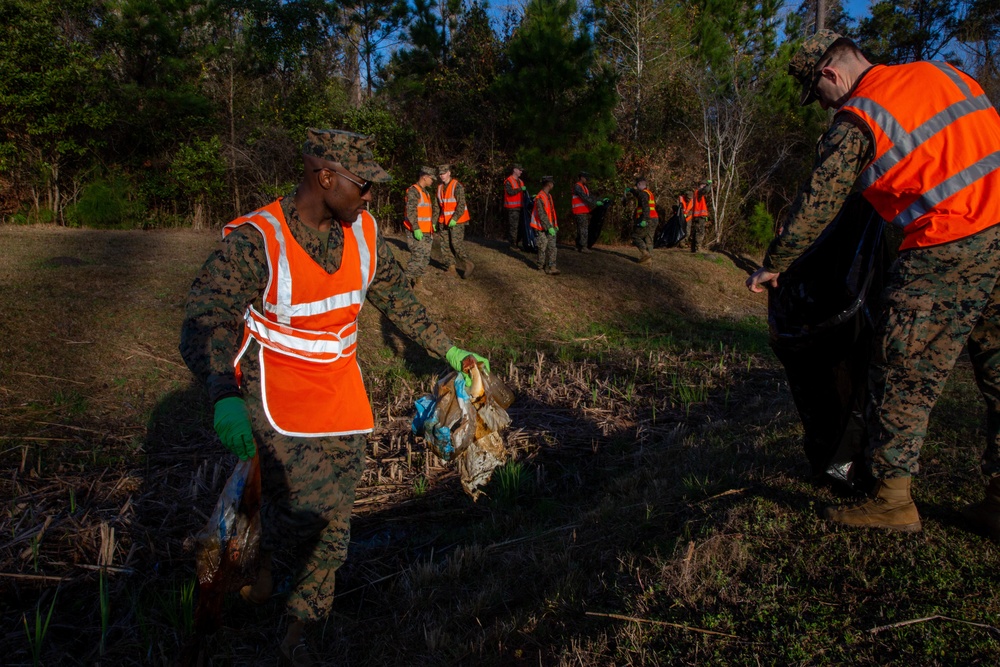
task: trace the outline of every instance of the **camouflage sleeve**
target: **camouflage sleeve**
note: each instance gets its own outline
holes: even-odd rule
[[[244,313],[248,305],[260,299],[267,285],[268,271],[263,239],[257,231],[245,225],[222,240],[206,261],[190,289],[185,308],[185,317],[181,330],[180,353],[188,366],[198,379],[206,385],[211,403],[225,396],[240,393],[234,371],[233,363],[244,334]]]
[[[812,175],[797,197],[779,235],[772,240],[763,264],[766,270],[781,273],[818,238],[828,223],[832,221],[853,189],[860,173],[870,161],[873,144],[869,134],[847,113],[838,116],[833,125],[819,141]]]
[[[520,191],[519,188],[515,188],[511,183],[510,180],[504,179],[504,187],[505,191],[508,196],[514,196]]]
[[[418,218],[417,212],[417,208],[420,199],[418,191],[414,186],[410,186],[406,191],[405,218],[413,229],[419,229],[417,222]]]
[[[588,208],[592,209],[596,206],[597,198],[585,192],[578,182],[574,187],[574,194],[581,198],[588,207]]]
[[[534,212],[540,223],[544,231],[546,231],[554,226],[548,218],[547,212],[545,206],[538,200],[542,196],[540,192],[536,199],[535,198]]]
[[[644,190],[636,190],[632,190],[636,198],[638,214],[635,218],[639,221],[645,220],[648,221],[651,219],[650,213],[649,196]]]
[[[456,182],[455,192],[454,192],[456,200],[456,208],[453,214],[453,218],[457,221],[465,212],[467,208],[466,198],[465,194],[464,187],[460,182]]]
[[[382,235],[380,227],[376,241],[377,263],[376,275],[367,293],[367,298],[378,310],[384,314],[408,337],[442,359],[453,345],[452,341],[436,323],[431,320],[423,305],[418,301],[409,286],[402,269]]]

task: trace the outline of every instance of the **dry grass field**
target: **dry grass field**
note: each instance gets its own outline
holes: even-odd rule
[[[588,256],[560,247],[561,277],[542,276],[528,257],[493,242],[472,240],[475,276],[460,282],[432,269],[426,305],[462,347],[484,353],[517,394],[507,443],[515,460],[500,470],[478,504],[463,494],[453,468],[434,464],[408,432],[413,402],[446,366],[405,339],[371,306],[362,312],[361,360],[375,408],[376,426],[355,512],[350,560],[338,574],[338,595],[330,621],[313,638],[324,665],[944,665],[997,664],[1000,653],[1000,553],[992,542],[966,531],[955,510],[980,494],[977,462],[983,437],[981,408],[967,363],[961,362],[935,415],[915,496],[926,521],[924,534],[902,535],[829,529],[815,514],[831,493],[809,486],[796,416],[779,366],[767,347],[764,300],[745,292],[746,271],[724,256],[658,249],[652,268],[637,266],[631,247],[608,247]],[[186,290],[216,237],[194,232],[89,231],[47,227],[0,227],[0,501],[0,665],[173,665],[192,628],[194,564],[188,538],[204,523],[235,460],[214,440],[209,405],[176,352]],[[210,639],[206,665],[276,665],[281,596],[259,609],[227,600],[224,627]],[[392,240],[405,263],[405,246]]]

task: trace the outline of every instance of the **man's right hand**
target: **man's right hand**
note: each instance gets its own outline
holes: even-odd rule
[[[414,229],[413,231],[413,235],[415,239],[415,240],[419,241],[423,239],[423,234],[421,230],[419,229]]]
[[[557,233],[557,231],[555,227],[552,227],[548,228],[547,233],[551,236],[555,237]]]
[[[641,220],[638,224],[639,227],[641,228],[645,228],[647,225],[647,221],[645,220]]]
[[[231,396],[215,402],[214,423],[214,428],[224,446],[242,460],[251,459],[256,453],[249,413],[244,399],[236,396]]]
[[[781,273],[769,271],[762,266],[748,278],[745,283],[749,290],[756,293],[764,291],[764,286],[768,285],[775,288],[778,287],[778,278]]]

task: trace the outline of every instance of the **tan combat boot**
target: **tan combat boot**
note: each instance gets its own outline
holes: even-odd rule
[[[417,277],[413,281],[412,288],[414,292],[416,292],[427,295],[431,295],[431,291],[422,284],[422,278]]]
[[[991,478],[986,489],[985,499],[981,502],[970,505],[962,510],[963,515],[973,526],[989,535],[993,540],[1000,541],[1000,476]]]
[[[449,276],[458,278],[458,274],[456,268],[454,264],[452,264],[445,269],[445,273]]]
[[[280,651],[287,664],[293,667],[312,667],[316,664],[313,659],[306,640],[306,622],[299,619],[293,619],[289,625],[285,637],[280,645]]]
[[[464,263],[462,278],[467,279],[471,276],[475,268],[475,264],[470,260],[466,259]]]
[[[271,553],[262,551],[260,557],[260,563],[257,578],[254,584],[243,586],[239,592],[241,597],[246,601],[252,604],[261,605],[267,602],[270,598],[273,592],[273,580],[272,573],[273,561]]]
[[[646,264],[651,263],[652,259],[651,254],[647,251],[643,250],[640,255],[638,259],[638,264]]]
[[[824,510],[823,517],[838,524],[865,527],[878,527],[907,532],[920,532],[921,524],[917,509],[911,497],[911,477],[883,479],[877,482],[874,497],[863,502],[848,506],[828,507]]]

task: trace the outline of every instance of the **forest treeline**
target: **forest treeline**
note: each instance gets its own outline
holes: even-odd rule
[[[377,136],[376,156],[394,177],[390,185],[376,188],[371,209],[379,220],[394,228],[402,218],[403,194],[421,164],[453,163],[453,174],[466,185],[474,232],[500,235],[501,182],[514,161],[522,163],[532,188],[543,173],[555,175],[557,211],[568,215],[570,187],[578,170],[590,171],[595,192],[616,197],[641,173],[667,211],[678,193],[701,180],[712,179],[710,241],[738,248],[762,247],[812,162],[812,147],[828,118],[817,107],[799,108],[797,84],[786,74],[788,60],[802,39],[816,28],[816,1],[789,7],[780,2],[629,0],[533,0],[511,5],[458,0],[0,0],[0,214],[5,223],[43,222],[104,227],[217,226],[291,189],[298,178],[299,150],[307,127],[343,128]],[[825,0],[823,24],[853,37],[878,63],[944,58],[960,64],[993,91],[1000,8],[998,0],[873,3],[869,18],[852,22],[837,0]],[[619,231],[631,211],[614,206],[610,234]]]

